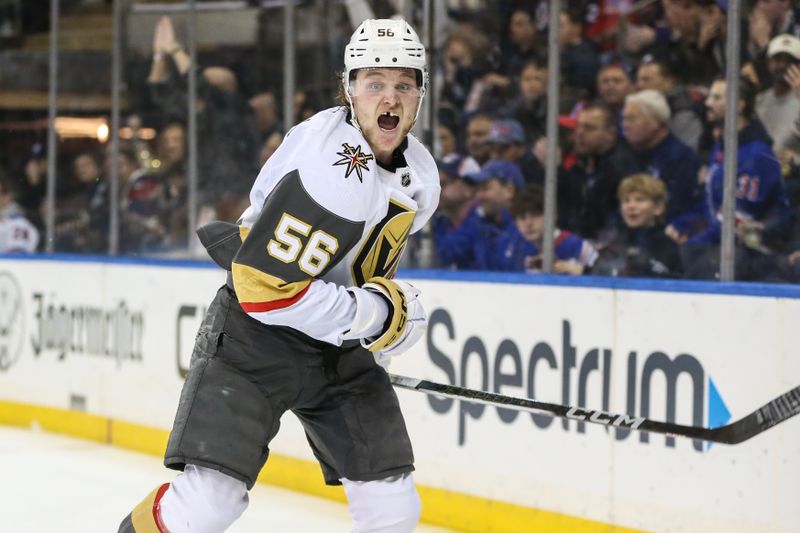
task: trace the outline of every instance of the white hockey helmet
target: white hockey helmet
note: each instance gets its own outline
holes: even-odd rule
[[[418,73],[417,79],[420,90],[420,104],[417,110],[417,115],[428,84],[428,75],[425,48],[414,29],[403,19],[368,19],[361,23],[352,35],[349,43],[345,49],[342,81],[346,97],[352,106],[350,95],[351,76],[356,70],[364,68],[385,68],[390,67],[415,69]]]

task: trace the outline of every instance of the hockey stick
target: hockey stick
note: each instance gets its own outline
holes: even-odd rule
[[[792,389],[741,419],[724,426],[712,428],[689,426],[667,422],[656,421],[630,415],[621,415],[599,410],[568,406],[471,389],[453,385],[447,385],[419,379],[389,374],[393,386],[425,393],[518,410],[549,413],[559,417],[620,428],[659,433],[674,436],[680,436],[727,444],[738,444],[800,413],[800,386]]]

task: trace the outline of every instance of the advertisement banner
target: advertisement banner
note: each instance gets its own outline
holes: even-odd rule
[[[652,287],[568,286],[561,282],[480,281],[443,274],[409,279],[421,289],[430,320],[427,335],[409,352],[393,359],[392,373],[538,400],[696,426],[720,426],[741,418],[800,382],[800,297],[668,290],[654,281]],[[400,390],[399,395],[415,449],[417,482],[421,485],[586,519],[650,531],[797,531],[800,516],[794,488],[800,469],[800,421],[793,419],[742,444],[731,446],[615,428]],[[168,431],[171,426],[197,329],[217,288],[224,283],[225,273],[207,264],[134,263],[60,260],[0,259],[0,400],[79,411]],[[300,424],[288,413],[271,450],[287,456],[313,460]]]

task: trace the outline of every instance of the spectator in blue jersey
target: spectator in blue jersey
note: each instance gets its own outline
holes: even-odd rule
[[[700,158],[695,152],[671,133],[669,128],[671,113],[667,100],[662,93],[652,89],[647,89],[628,95],[623,110],[623,135],[635,152],[644,171],[664,182],[668,192],[668,202],[666,210],[666,221],[681,233],[689,233],[691,229],[691,222],[702,210],[702,190],[697,179],[701,166]]]
[[[768,256],[784,247],[791,237],[792,217],[779,163],[771,147],[772,141],[761,122],[755,116],[754,107],[756,88],[749,80],[741,79],[738,109],[738,137],[736,203],[736,232],[741,260],[737,260],[737,279],[762,279],[770,277]],[[718,269],[718,255],[714,247],[720,243],[721,230],[724,165],[724,151],[723,140],[720,136],[711,153],[705,179],[706,229],[687,240],[687,269],[695,277],[715,277]],[[712,84],[706,101],[708,121],[721,133],[724,123],[726,81],[719,79]],[[676,235],[679,241],[685,240],[685,235]]]
[[[533,153],[530,144],[526,142],[526,136],[522,125],[514,119],[501,119],[493,122],[486,142],[490,145],[491,159],[509,161],[515,163],[521,170],[526,183],[544,183],[544,169],[540,161]]]
[[[682,269],[678,246],[665,233],[664,217],[666,210],[668,194],[665,184],[660,180],[647,174],[641,173],[626,177],[621,181],[618,191],[620,211],[624,224],[620,227],[613,228],[611,237],[607,238],[591,273],[598,275],[645,277],[680,277]]]
[[[489,266],[491,270],[537,272],[541,270],[541,252],[543,248],[544,228],[544,191],[539,184],[531,184],[516,194],[512,202],[510,211],[516,223],[510,227],[498,238],[494,252],[490,258]],[[597,257],[597,253],[591,244],[579,236],[566,230],[556,229],[553,237],[555,241],[555,259],[553,267],[555,273],[579,275],[592,266]]]
[[[466,177],[476,184],[476,204],[462,224],[446,234],[437,236],[436,245],[440,265],[459,269],[480,270],[489,270],[490,259],[499,236],[515,223],[509,211],[514,195],[525,183],[520,169],[513,163],[501,160],[489,161],[479,172]]]

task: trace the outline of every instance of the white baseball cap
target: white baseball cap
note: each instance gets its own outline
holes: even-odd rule
[[[800,60],[800,39],[790,34],[782,34],[773,38],[768,45],[767,56],[771,58],[780,53],[786,53],[798,60]]]

